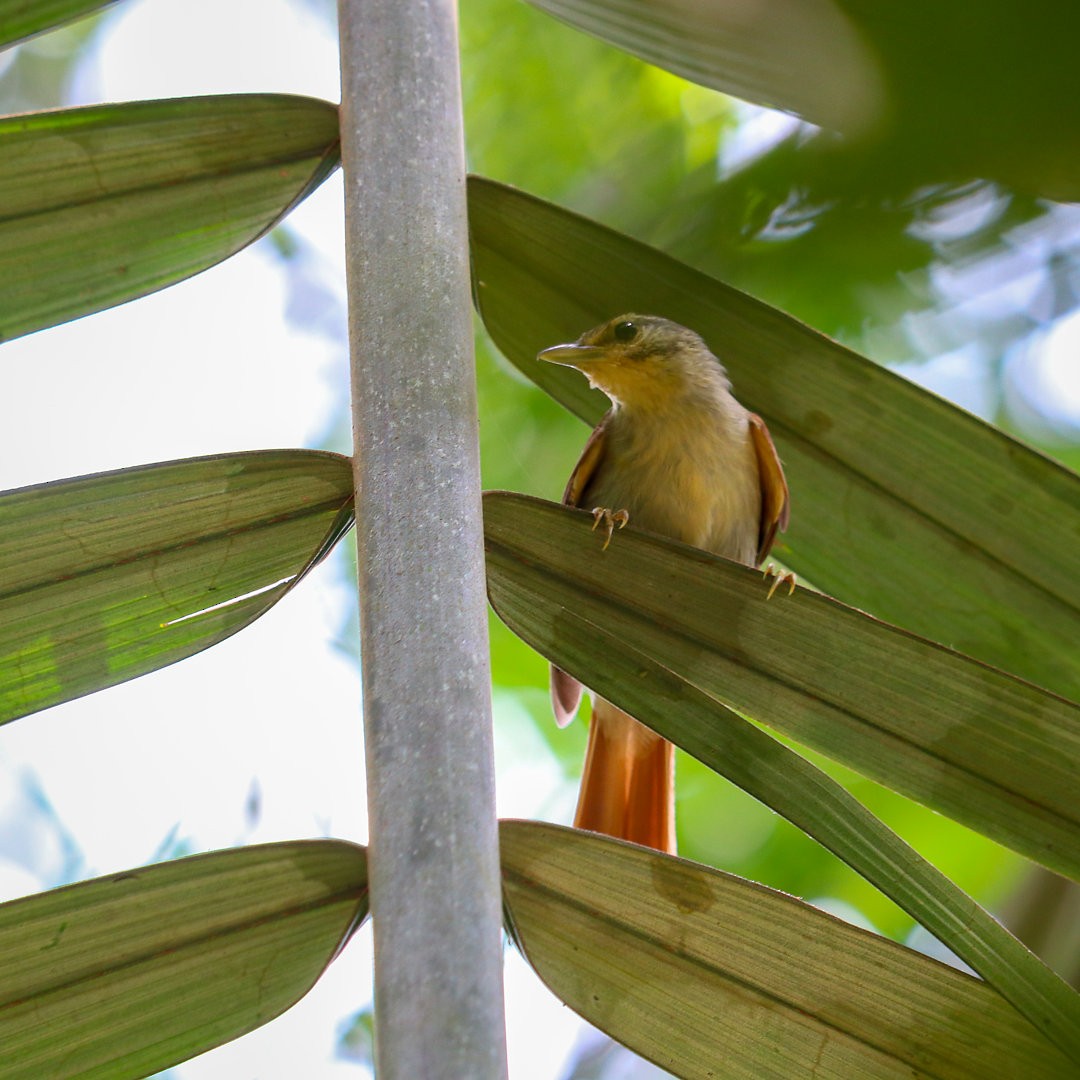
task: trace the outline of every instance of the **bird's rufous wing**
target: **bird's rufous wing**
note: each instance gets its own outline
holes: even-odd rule
[[[581,500],[588,485],[593,478],[606,453],[608,413],[601,421],[591,434],[584,447],[580,457],[572,472],[565,488],[562,501],[564,505],[575,507],[581,506]]]
[[[774,445],[765,423],[760,416],[750,413],[748,417],[752,442],[758,465],[761,493],[761,513],[756,561],[759,565],[771,550],[778,530],[784,531],[788,524],[790,502],[788,488],[782,467]]]
[[[563,497],[564,505],[578,507],[588,485],[597,471],[606,451],[606,416],[591,434],[569,479]],[[559,727],[567,726],[574,718],[582,696],[583,688],[577,680],[552,664],[551,669],[551,698],[556,721]]]

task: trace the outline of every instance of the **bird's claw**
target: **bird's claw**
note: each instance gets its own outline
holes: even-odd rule
[[[592,515],[594,519],[593,531],[603,522],[606,529],[606,535],[602,550],[606,550],[611,540],[615,527],[622,528],[629,522],[629,512],[625,509],[613,511],[609,508],[597,507],[592,510]]]
[[[786,584],[790,587],[788,595],[792,595],[796,586],[796,575],[788,570],[782,573],[778,571],[774,564],[770,563],[763,569],[763,577],[772,580],[766,599],[770,599],[781,585]]]

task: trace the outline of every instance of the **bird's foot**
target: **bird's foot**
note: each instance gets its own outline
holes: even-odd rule
[[[602,550],[606,550],[611,540],[615,527],[622,528],[629,522],[629,512],[625,509],[613,511],[609,508],[597,507],[592,510],[594,520],[593,531],[603,522],[606,531],[606,535]]]
[[[772,580],[766,599],[770,599],[781,585],[785,584],[789,586],[789,595],[794,593],[796,585],[796,575],[791,572],[781,572],[771,563],[763,569],[763,577]]]

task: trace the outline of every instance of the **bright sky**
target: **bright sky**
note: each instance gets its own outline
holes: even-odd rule
[[[8,725],[0,733],[0,899],[57,885],[66,872],[81,878],[144,864],[172,834],[195,850],[314,835],[366,840],[358,667],[336,643],[355,622],[355,605],[337,560],[330,561],[251,628],[206,653],[158,673]],[[143,300],[4,345],[3,358],[19,392],[0,396],[0,489],[136,464],[231,450],[319,445],[347,390],[342,317],[327,335],[299,329],[283,317],[288,304],[300,301],[281,264],[262,244],[209,272]],[[80,70],[71,94],[73,104],[238,91],[280,91],[338,100],[337,44],[325,23],[301,3],[272,0],[135,0],[112,9],[100,52]],[[173,1071],[184,1080],[287,1079],[366,1075],[366,1070],[332,1057],[341,1020],[371,1002],[371,933],[368,925],[303,1002],[279,1020]],[[511,951],[507,971],[512,1077],[541,1080],[560,1075],[581,1026]],[[562,781],[561,772],[524,716],[499,739],[500,806],[503,816],[535,816]],[[309,248],[303,271],[344,306],[341,183],[335,176],[293,214],[288,222]],[[244,814],[254,784],[262,810],[253,829]],[[83,857],[73,865],[63,849],[68,840]]]

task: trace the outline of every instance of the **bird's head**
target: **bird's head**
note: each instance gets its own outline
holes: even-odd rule
[[[697,333],[667,319],[649,315],[623,314],[584,333],[575,343],[559,345],[540,351],[538,359],[576,368],[585,374],[592,386],[601,390],[615,403],[628,408],[659,407],[699,391],[715,392],[718,384],[727,390],[728,384],[723,368]]]

